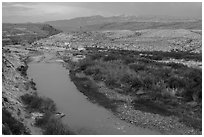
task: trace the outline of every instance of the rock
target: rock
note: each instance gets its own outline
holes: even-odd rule
[[[41,118],[45,115],[43,113],[35,112],[30,114],[32,115],[32,119]]]
[[[193,101],[189,102],[186,104],[192,107],[196,107],[198,105],[197,102]]]
[[[144,91],[140,89],[140,90],[136,92],[136,95],[144,95],[146,93]]]
[[[60,112],[56,112],[56,116],[60,117],[61,118],[62,118],[66,115],[64,113]]]
[[[9,102],[8,101],[7,97],[3,97],[3,99],[5,102]]]

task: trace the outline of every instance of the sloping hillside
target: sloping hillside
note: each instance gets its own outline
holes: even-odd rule
[[[196,29],[201,30],[202,28],[202,22],[200,21],[196,21],[192,22],[117,22],[107,23],[103,23],[92,25],[88,25],[83,27],[82,30],[90,31],[91,30],[119,30],[117,29],[124,30],[134,30],[151,29]]]
[[[36,40],[42,38],[56,34],[60,33],[61,31],[56,29],[51,26],[47,24],[33,24],[29,23],[25,24],[9,24],[7,23],[2,25],[2,31],[3,41],[3,45],[12,44],[16,44],[31,43]]]
[[[151,29],[151,28],[158,29],[156,28],[163,29],[192,29],[201,30],[202,28],[202,21],[193,19],[194,20],[186,19],[174,19],[166,17],[166,18],[149,17],[147,18],[143,17],[127,16],[116,16],[110,17],[96,16],[92,16],[90,17],[84,17],[76,18],[68,20],[62,20],[52,21],[46,22],[46,23],[51,25],[58,29],[62,30],[66,32],[71,31],[77,31],[82,30],[86,31],[99,30],[116,30],[120,29],[125,30],[132,30]]]

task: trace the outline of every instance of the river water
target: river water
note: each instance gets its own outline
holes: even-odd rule
[[[159,134],[158,132],[138,127],[117,118],[111,112],[100,106],[96,104],[91,103],[82,93],[78,91],[76,87],[69,77],[69,71],[62,66],[62,64],[55,62],[50,63],[40,62],[30,62],[28,70],[28,76],[33,79],[36,84],[37,90],[39,95],[48,97],[52,99],[56,104],[59,112],[63,112],[66,116],[62,118],[62,121],[70,127],[70,129],[78,134],[85,135],[89,134],[100,135],[104,135],[133,134],[138,134],[136,135],[143,134]]]

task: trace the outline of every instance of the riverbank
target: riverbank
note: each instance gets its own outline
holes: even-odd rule
[[[28,57],[41,54],[43,53],[37,52],[31,52],[23,47],[19,47],[15,49],[15,48],[11,47],[12,51],[10,49],[8,45],[5,50],[3,48],[2,63],[2,111],[3,117],[2,126],[3,134],[15,134],[13,135],[22,134],[54,134],[74,134],[73,132],[69,131],[68,127],[67,127],[61,122],[60,118],[55,117],[56,112],[55,104],[52,100],[38,96],[37,93],[36,85],[32,79],[33,78],[29,78],[27,74],[28,64],[31,60]],[[35,117],[38,113],[43,114],[39,119]],[[51,108],[54,108],[54,111],[51,111]],[[43,125],[42,123],[43,120]]]
[[[35,92],[32,81],[27,77],[27,75],[26,71],[28,66],[25,62],[25,60],[29,52],[30,51],[28,51],[24,49],[15,48],[7,46],[5,50],[3,47],[2,62],[2,98],[3,98],[2,102],[2,106],[3,114],[5,111],[7,118],[3,117],[3,129],[3,134],[40,134],[40,130],[36,128],[31,128],[30,122],[33,119],[27,118],[27,114],[23,104],[20,98],[23,94]],[[6,119],[8,121],[4,121]],[[11,48],[12,50],[9,49]],[[17,124],[14,123],[19,123]]]
[[[171,92],[170,88],[167,90],[169,91],[161,94],[157,92],[157,96],[143,89],[127,88],[128,84],[116,82],[121,79],[119,78],[128,71],[127,75],[135,72],[126,67],[122,65],[121,61],[122,57],[117,54],[118,58],[114,58],[114,56],[105,56],[101,54],[94,53],[91,60],[89,53],[87,58],[81,61],[77,62],[71,62],[65,59],[69,65],[70,63],[69,70],[71,67],[70,76],[77,87],[79,91],[88,97],[88,99],[108,109],[114,113],[117,117],[135,125],[142,127],[147,128],[161,132],[163,134],[201,134],[202,128],[202,122],[200,112],[202,106],[199,102],[191,101],[187,101],[177,98],[178,95],[176,96],[170,93]],[[146,62],[140,62],[140,64],[133,66],[136,70],[140,70],[140,74],[142,74],[141,71],[147,72],[149,66],[152,65],[151,67],[165,66],[165,64],[153,63],[145,66],[144,63]],[[180,66],[180,69],[185,69],[185,76],[189,73],[198,71],[184,66]],[[152,80],[145,84],[147,89],[153,86]],[[169,69],[175,71],[179,64],[171,64],[173,68]],[[125,77],[122,80],[128,81],[128,77]],[[110,78],[108,74],[107,71],[111,71]],[[139,86],[140,82],[140,81],[134,86]],[[151,74],[151,78],[155,78]],[[141,80],[145,80],[144,76]],[[153,97],[157,97],[157,99],[153,99]],[[159,86],[158,90],[162,88]],[[193,75],[196,77],[197,75]],[[141,87],[144,85],[140,85]],[[133,91],[136,90],[137,92]]]

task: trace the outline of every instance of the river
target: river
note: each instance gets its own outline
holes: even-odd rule
[[[158,132],[147,129],[141,128],[126,122],[120,119],[115,116],[109,111],[102,107],[96,104],[91,103],[86,96],[79,92],[74,84],[70,79],[69,75],[69,71],[63,67],[63,65],[58,62],[53,61],[51,62],[38,62],[32,61],[34,62],[29,63],[28,76],[33,79],[36,84],[37,90],[40,96],[45,96],[50,98],[56,103],[58,111],[63,112],[66,116],[62,118],[62,121],[69,126],[71,130],[78,134],[85,135],[89,134],[96,135],[107,135],[134,134],[138,135],[143,134],[159,134]]]

